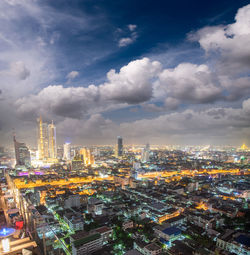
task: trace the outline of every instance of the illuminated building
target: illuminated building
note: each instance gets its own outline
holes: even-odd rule
[[[95,159],[93,154],[91,150],[92,149],[82,148],[80,151],[80,155],[82,155],[84,160],[84,164],[87,165],[93,165],[95,163]]]
[[[48,127],[47,123],[43,123],[41,115],[40,118],[38,120],[38,145],[39,159],[41,160],[45,160],[49,158],[48,140]]]
[[[15,136],[14,134],[13,141],[14,141],[15,153],[16,161],[16,165],[21,166],[23,166],[30,167],[30,163],[31,161],[30,156],[30,152],[28,148],[25,144],[26,143],[21,143],[17,141],[16,140]]]
[[[143,147],[141,154],[141,161],[144,162],[144,163],[149,161],[149,151],[144,148]]]
[[[248,150],[248,147],[244,144],[239,148],[242,150]]]
[[[49,157],[53,159],[57,158],[57,154],[56,139],[56,128],[52,120],[52,123],[48,125],[48,136],[49,144],[48,142],[49,150]]]
[[[91,234],[81,234],[80,236],[76,236],[77,234],[70,236],[70,238],[72,246],[72,254],[75,255],[84,255],[91,254],[95,251],[101,249],[103,245],[102,242],[102,238],[101,234],[97,233],[93,233]]]
[[[157,226],[159,227],[155,227],[154,232],[155,230],[155,234],[160,238],[163,238],[164,240],[173,242],[175,240],[179,239],[181,236],[181,230],[178,228],[174,226],[173,227],[169,227],[165,228],[161,226]]]
[[[95,159],[93,154],[92,153],[90,149],[89,151],[89,164],[92,165],[95,163]]]
[[[123,140],[121,136],[118,136],[117,139],[117,144],[115,149],[115,153],[116,157],[119,157],[123,155]]]
[[[63,147],[64,148],[63,157],[64,160],[70,160],[71,158],[71,150],[70,143],[65,143]]]
[[[74,171],[82,170],[84,167],[84,162],[82,158],[81,157],[77,157],[77,155],[71,162],[71,170]]]
[[[74,213],[70,212],[68,213],[66,213],[63,218],[64,218],[65,222],[69,225],[70,229],[74,229],[74,231],[76,231],[83,230],[84,226],[84,224],[83,217],[81,216],[76,216]]]
[[[48,125],[48,124],[43,122],[41,115],[38,121],[38,159],[44,162],[44,161],[52,163],[55,163],[57,158],[57,154],[56,137],[56,128],[52,120],[52,123]]]

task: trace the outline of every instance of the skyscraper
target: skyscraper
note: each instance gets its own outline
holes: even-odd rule
[[[145,162],[144,163],[149,161],[150,151],[150,145],[147,143],[145,147],[145,148],[142,149],[141,154],[141,162]]]
[[[41,161],[44,157],[44,150],[43,135],[43,130],[42,126],[43,126],[42,118],[41,115],[39,119],[37,119],[38,125],[38,151],[39,159],[41,159]]]
[[[118,136],[117,139],[117,144],[115,149],[115,153],[116,157],[119,157],[123,155],[123,140],[121,136]]]
[[[15,150],[16,164],[16,165],[30,167],[30,163],[31,161],[30,156],[30,152],[28,148],[25,144],[26,143],[21,143],[17,141],[16,140],[15,136],[14,134],[13,138]]]
[[[40,118],[38,120],[38,151],[39,159],[41,160],[56,159],[57,155],[56,138],[56,128],[53,122],[50,124],[45,123],[42,121],[42,117],[40,115]]]
[[[64,160],[70,160],[71,158],[71,150],[70,143],[65,143],[63,147],[64,148],[63,157]]]
[[[80,151],[80,155],[83,155],[84,163],[86,165],[93,165],[95,162],[95,160],[92,150],[87,148],[82,148]]]
[[[49,158],[48,140],[48,127],[47,123],[43,123],[41,115],[40,118],[38,120],[38,147],[39,159],[41,160],[45,160]]]
[[[57,158],[57,154],[56,137],[56,128],[52,120],[52,123],[48,125],[48,139],[49,153],[49,157],[53,159],[56,159]]]

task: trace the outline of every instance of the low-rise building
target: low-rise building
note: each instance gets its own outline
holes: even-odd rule
[[[174,217],[164,221],[163,224],[165,224],[171,227],[174,226],[178,226],[182,224],[186,221],[186,217],[181,215],[178,215],[180,216]]]
[[[131,220],[123,222],[122,226],[123,230],[130,229],[128,228],[133,228],[133,222],[134,221]]]
[[[79,230],[83,230],[84,226],[84,221],[82,216],[77,216],[73,213],[68,213],[63,216],[63,217],[65,221],[69,226],[72,230],[78,231]]]
[[[80,197],[77,193],[76,195],[71,195],[67,197],[64,201],[64,208],[79,207],[80,205]]]
[[[105,226],[98,228],[92,231],[95,232],[96,232],[100,234],[102,238],[102,243],[104,244],[109,243],[107,242],[111,239],[112,233],[113,232],[112,228]]]
[[[88,255],[93,253],[93,252],[98,250],[102,248],[103,244],[102,239],[102,237],[100,233],[91,233],[93,234],[84,235],[76,240],[75,240],[71,242],[72,246],[72,254],[75,255]]]
[[[181,234],[181,230],[179,228],[173,227],[162,228],[161,226],[158,226],[154,228],[155,235],[159,238],[161,239],[161,238],[167,241],[171,241],[171,242],[180,238]]]
[[[226,232],[222,235],[217,238],[216,246],[220,249],[237,254],[238,255],[250,255],[250,234],[242,233],[238,232],[238,233],[233,230],[226,230]]]
[[[96,215],[101,215],[102,213],[103,206],[103,202],[101,200],[94,198],[90,198],[88,201],[88,203],[87,208],[89,213],[92,213]]]
[[[148,244],[138,240],[137,239],[134,243],[134,249],[141,253],[141,254],[146,255],[156,255],[161,254],[162,250],[162,248],[160,246],[153,242],[153,243]]]

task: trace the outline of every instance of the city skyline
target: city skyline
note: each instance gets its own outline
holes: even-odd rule
[[[36,147],[36,124],[34,120],[41,115],[46,123],[53,119],[57,129],[57,144],[63,144],[69,140],[73,144],[93,145],[115,144],[115,137],[120,136],[126,138],[126,144],[144,144],[147,140],[150,144],[225,145],[233,145],[250,144],[250,97],[249,61],[250,43],[250,2],[245,0],[202,3],[198,1],[172,3],[168,1],[159,1],[157,5],[152,1],[137,1],[140,8],[136,8],[133,1],[99,2],[91,3],[87,1],[58,2],[25,0],[19,1],[2,0],[0,4],[1,13],[0,44],[1,55],[0,60],[0,139],[3,146],[12,147],[11,129],[15,129],[20,139],[30,146]]]
[[[223,0],[217,1],[177,0],[0,0],[0,232],[0,254],[9,255],[207,255],[250,255],[250,35],[250,0]]]

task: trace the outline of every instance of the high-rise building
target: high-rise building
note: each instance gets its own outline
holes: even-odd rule
[[[141,162],[145,162],[144,163],[149,161],[150,151],[150,145],[148,144],[146,144],[145,148],[142,149],[141,154]]]
[[[45,160],[49,158],[48,138],[48,127],[47,123],[43,123],[41,115],[40,118],[38,120],[38,149],[39,159],[41,160]]]
[[[30,156],[30,152],[28,148],[25,144],[26,143],[21,143],[17,141],[16,142],[15,134],[13,138],[15,150],[16,164],[16,165],[30,167],[31,160]]]
[[[52,120],[52,123],[48,125],[48,136],[49,144],[48,142],[49,150],[49,156],[50,158],[55,159],[57,158],[57,154],[56,137],[56,128]]]
[[[92,150],[87,148],[82,148],[80,151],[80,155],[83,155],[84,163],[86,165],[93,165],[95,162],[95,160]]]
[[[57,157],[56,137],[56,128],[52,120],[52,123],[48,125],[48,124],[43,122],[42,119],[41,115],[40,118],[38,120],[38,156],[40,160],[56,159]]]
[[[121,136],[118,136],[117,139],[117,144],[115,149],[115,153],[116,157],[119,157],[123,155],[123,140]]]
[[[71,148],[70,143],[65,143],[63,147],[64,148],[63,157],[64,160],[70,160],[71,158]]]

